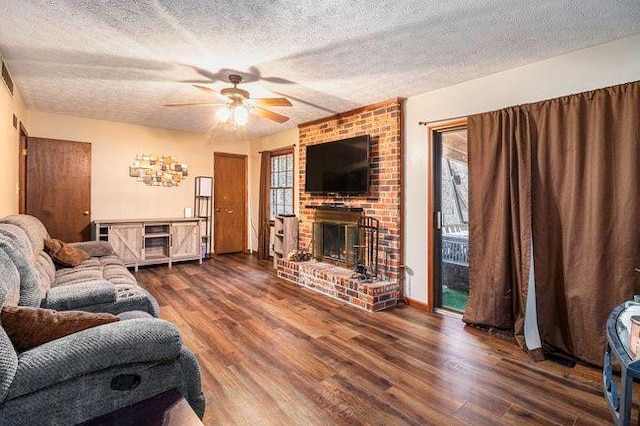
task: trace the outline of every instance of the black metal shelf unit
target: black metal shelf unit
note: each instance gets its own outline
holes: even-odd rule
[[[205,176],[197,176],[195,179],[195,188],[194,211],[195,216],[202,219],[203,228],[201,233],[203,250],[202,257],[208,259],[211,257],[212,249],[212,230],[213,226],[212,219],[212,190],[213,178]]]

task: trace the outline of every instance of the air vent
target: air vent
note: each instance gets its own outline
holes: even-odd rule
[[[14,84],[8,70],[4,60],[2,60],[2,68],[1,73],[2,75],[2,79],[7,87],[12,96],[13,96],[14,92]]]

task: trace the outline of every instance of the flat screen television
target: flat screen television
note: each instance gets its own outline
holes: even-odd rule
[[[306,167],[305,192],[320,194],[342,194],[346,195],[365,194],[369,192],[369,151],[370,139],[369,135],[365,135],[331,142],[306,146]]]

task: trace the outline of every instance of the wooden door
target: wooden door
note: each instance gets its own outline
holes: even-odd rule
[[[42,221],[52,238],[56,238],[66,242],[88,241],[90,236],[91,186],[91,144],[87,143],[29,137],[27,141],[26,200],[26,213],[34,216]]]
[[[231,154],[215,153],[214,158],[214,250],[216,254],[242,252],[246,250],[247,232],[247,156]]]

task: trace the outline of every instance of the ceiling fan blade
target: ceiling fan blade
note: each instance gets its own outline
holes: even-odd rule
[[[193,84],[193,88],[194,87],[206,93],[211,94],[218,94],[215,90],[208,87],[196,84]]]
[[[194,84],[193,83],[193,87],[197,88],[205,93],[216,96],[221,101],[225,102],[229,101],[229,98],[219,93],[215,90],[205,86]]]
[[[259,106],[284,106],[288,107],[292,106],[291,102],[285,98],[253,98],[254,103]]]
[[[248,110],[252,113],[261,117],[266,118],[279,123],[283,123],[289,120],[289,117],[270,111],[260,107],[255,107]]]
[[[165,107],[186,107],[201,106],[220,105],[220,102],[208,102],[206,103],[183,103],[169,104],[165,104]]]
[[[281,84],[298,84],[293,81],[287,79],[276,77],[262,77],[262,80],[269,82]]]

